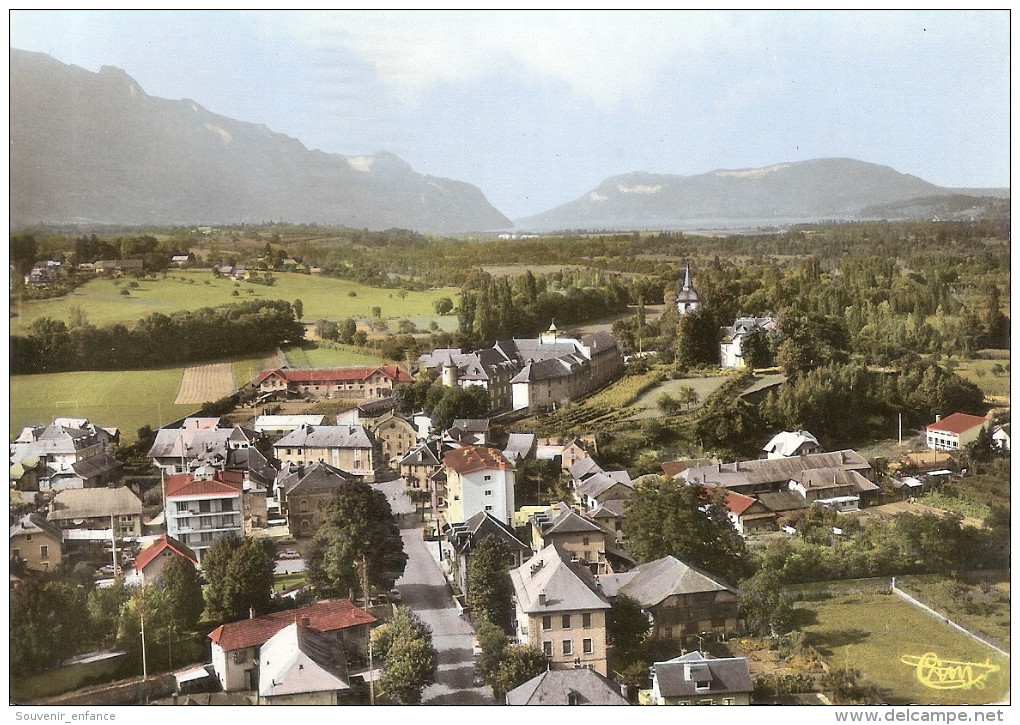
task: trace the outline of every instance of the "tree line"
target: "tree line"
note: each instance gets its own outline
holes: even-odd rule
[[[58,372],[77,370],[111,370],[134,369],[191,363],[259,352],[267,352],[303,340],[304,328],[296,319],[291,303],[280,300],[257,300],[170,314],[154,313],[142,318],[132,329],[120,323],[96,327],[81,315],[69,325],[59,320],[41,318],[33,322],[28,336],[10,336],[11,374]]]

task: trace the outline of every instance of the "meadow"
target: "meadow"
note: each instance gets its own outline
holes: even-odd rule
[[[276,273],[274,286],[216,278],[208,270],[172,270],[165,278],[137,280],[138,287],[131,287],[132,280],[101,278],[92,280],[63,297],[43,300],[17,301],[12,302],[11,334],[26,334],[35,318],[47,317],[71,322],[75,309],[80,310],[91,324],[100,326],[115,323],[130,325],[142,317],[157,312],[168,314],[179,311],[219,306],[246,299],[281,299],[292,302],[296,299],[303,301],[302,319],[309,321],[321,319],[372,318],[374,306],[381,309],[381,317],[388,319],[411,317],[424,329],[433,318],[444,328],[453,317],[430,317],[434,301],[442,297],[449,297],[457,303],[459,290],[452,288],[423,291],[413,291],[375,288],[345,280],[294,273]]]
[[[1011,363],[1007,351],[1003,351],[1007,353],[1006,357],[997,359],[967,359],[960,361],[954,371],[963,378],[977,385],[989,400],[998,400],[1008,403],[1010,396],[1010,377],[1009,372],[996,374],[993,370],[1005,369]]]
[[[819,650],[830,666],[856,668],[881,690],[884,700],[892,705],[910,703],[939,705],[978,704],[1002,701],[1009,693],[1009,659],[910,604],[896,595],[871,592],[837,595],[817,601],[800,602],[796,605],[797,627],[807,635],[807,641]],[[983,664],[987,662],[1000,668],[989,674],[983,684],[964,689],[935,689],[924,684],[918,679],[918,669],[902,662],[901,657],[918,657],[930,652],[947,661]]]

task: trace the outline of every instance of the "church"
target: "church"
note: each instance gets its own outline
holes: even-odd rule
[[[700,299],[698,294],[691,281],[691,274],[689,260],[684,259],[684,277],[678,282],[675,302],[677,307],[678,315],[682,316],[690,312],[694,312],[700,307]]]

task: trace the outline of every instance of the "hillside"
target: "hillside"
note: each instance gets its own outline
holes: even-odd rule
[[[190,100],[169,100],[148,96],[126,72],[106,65],[97,73],[59,62],[48,55],[10,49],[10,221],[12,228],[42,223],[123,224],[150,225],[259,223],[274,220],[376,229],[399,227],[424,232],[447,233],[508,228],[511,222],[488,203],[480,190],[467,183],[422,175],[388,152],[355,159],[307,149],[298,141],[262,126],[216,115]]]

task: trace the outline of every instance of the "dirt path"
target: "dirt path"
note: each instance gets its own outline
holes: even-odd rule
[[[184,370],[176,399],[175,404],[191,404],[211,402],[230,394],[236,390],[232,363],[227,362],[202,365],[190,366]]]

